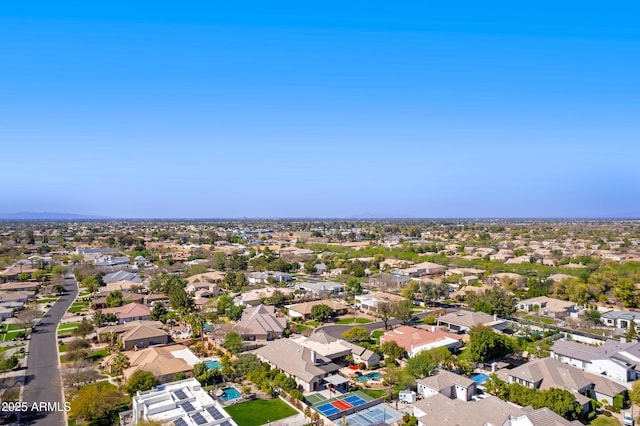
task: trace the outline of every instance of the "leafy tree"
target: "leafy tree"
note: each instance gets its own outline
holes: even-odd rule
[[[188,378],[185,372],[178,372],[173,376],[172,381],[178,381],[183,380]]]
[[[260,367],[261,363],[255,354],[247,353],[249,354],[242,354],[238,356],[236,361],[232,365],[234,372],[235,370],[236,375],[242,378],[246,378],[250,371],[255,370]]]
[[[218,299],[217,306],[217,310],[219,314],[224,314],[230,307],[233,303],[233,298],[226,294],[222,294]]]
[[[93,316],[93,322],[96,327],[102,327],[108,324],[113,323],[118,323],[118,318],[115,314],[111,313],[107,314],[103,314],[101,310],[97,310]]]
[[[244,306],[240,305],[234,305],[230,306],[227,312],[227,316],[230,320],[235,321],[237,321],[241,319],[243,311],[244,311]]]
[[[342,333],[342,338],[348,341],[353,342],[358,342],[369,339],[369,332],[364,327],[360,326],[355,326]]]
[[[82,338],[83,339],[94,331],[94,327],[92,323],[85,317],[83,317],[82,320],[78,326],[74,329],[73,334]]]
[[[320,321],[324,321],[330,318],[334,315],[334,311],[328,306],[324,304],[319,304],[312,307],[310,314],[313,319]]]
[[[94,276],[87,276],[80,282],[80,286],[84,288],[91,293],[95,293],[98,289],[99,287],[99,283],[98,279]]]
[[[350,277],[345,284],[345,290],[350,293],[356,295],[358,295],[362,293],[362,285],[358,279],[354,277]]]
[[[72,361],[76,361],[84,359],[89,356],[89,348],[91,347],[91,343],[86,340],[77,338],[73,340],[67,344],[67,352],[65,356],[67,360]]]
[[[168,311],[164,304],[160,302],[156,302],[153,307],[151,311],[150,316],[151,320],[157,321],[161,321],[162,323],[166,323]]]
[[[39,269],[37,270],[32,272],[31,274],[31,278],[36,281],[42,282],[45,281],[47,274],[45,270]]]
[[[406,368],[408,373],[415,377],[427,377],[435,368],[440,367],[447,368],[451,365],[452,355],[451,353],[447,348],[442,347],[429,350],[424,350],[417,353],[407,361]]]
[[[65,292],[65,289],[63,285],[59,284],[55,284],[52,289],[55,292],[60,296]]]
[[[70,417],[81,420],[95,421],[107,417],[108,413],[121,401],[123,396],[117,387],[107,382],[99,382],[101,383],[92,384],[81,388],[78,394],[71,402],[71,406]]]
[[[413,305],[410,300],[402,300],[404,301],[399,301],[392,304],[393,310],[393,316],[404,324],[406,324],[410,321],[412,317],[412,313]]]
[[[130,367],[130,361],[128,357],[122,352],[118,352],[114,357],[112,361],[112,368],[114,373],[118,375],[122,374],[124,370]]]
[[[170,290],[169,296],[169,300],[170,304],[173,309],[182,313],[190,312],[195,306],[193,297],[186,293],[185,289],[180,287],[176,287]]]
[[[204,374],[209,370],[204,362],[201,363],[198,363],[193,366],[193,374],[196,378],[203,375]]]
[[[195,338],[200,337],[203,331],[203,327],[206,321],[204,317],[200,314],[196,312],[191,312],[185,316],[185,322],[189,325],[192,337]]]
[[[509,336],[495,333],[491,328],[484,326],[474,326],[470,331],[470,340],[465,352],[471,362],[484,362],[501,358],[514,352],[516,347],[515,341]]]
[[[638,334],[636,326],[634,321],[633,320],[629,322],[629,326],[625,332],[625,336],[628,342],[629,341],[638,337]]]
[[[72,367],[63,371],[63,382],[65,386],[74,388],[78,391],[84,386],[96,382],[100,376],[97,370],[90,362],[82,361],[75,363]]]
[[[386,330],[388,329],[388,325],[389,321],[394,314],[394,310],[392,304],[387,302],[379,302],[377,306],[377,312],[380,316],[384,324]]]
[[[115,291],[110,292],[107,297],[106,300],[106,306],[110,308],[122,306],[124,303],[123,295],[122,291],[118,290],[113,290]]]
[[[640,404],[640,381],[634,381],[629,392],[629,397],[632,403],[637,405]]]
[[[54,277],[63,277],[66,273],[66,269],[64,266],[60,265],[53,265],[51,269],[51,273],[53,276]]]
[[[381,347],[382,352],[387,356],[393,359],[402,359],[407,357],[407,352],[404,348],[400,346],[394,341],[390,341],[382,344]]]
[[[407,284],[401,291],[401,295],[409,300],[413,300],[416,299],[416,295],[418,294],[420,290],[420,286],[418,282],[413,280],[412,280],[407,283]]]
[[[596,325],[600,323],[601,316],[600,312],[596,309],[589,309],[585,311],[585,318],[590,322]]]
[[[243,346],[242,339],[240,335],[234,332],[229,332],[226,337],[223,346],[227,350],[234,355],[239,353],[243,351]]]
[[[509,317],[513,315],[516,310],[514,298],[498,287],[487,290],[481,295],[477,295],[473,293],[467,295],[467,302],[477,311],[482,311],[491,314],[496,314],[505,317]]]
[[[125,386],[125,389],[130,396],[135,396],[138,391],[145,391],[151,389],[158,384],[157,378],[150,371],[139,370],[134,372]]]

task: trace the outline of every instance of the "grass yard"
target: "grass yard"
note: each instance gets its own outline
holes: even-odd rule
[[[596,417],[593,421],[589,423],[592,426],[618,426],[620,425],[619,421],[612,417],[600,416]]]
[[[370,396],[375,399],[388,396],[388,391],[385,389],[369,389],[365,388],[360,390],[362,392]]]
[[[344,318],[337,321],[336,320],[336,324],[365,324],[370,323],[373,321],[372,320],[365,318]]]
[[[73,329],[79,326],[80,324],[81,323],[77,323],[73,322],[75,323],[68,323],[60,324],[59,326],[59,330],[72,329]]]
[[[24,333],[24,329],[16,331],[10,331],[6,333],[2,334],[1,341],[11,341],[15,340],[18,336]]]
[[[99,360],[109,355],[109,353],[107,349],[103,349],[94,352],[89,355],[89,359],[94,362]]]
[[[526,320],[542,323],[549,325],[554,324],[554,320],[550,318],[546,318],[533,316],[532,315],[528,315],[523,318]]]
[[[305,330],[309,329],[309,327],[302,325],[298,324],[294,324],[295,331],[299,332],[297,333],[301,333]]]
[[[24,344],[15,344],[17,345],[6,346],[0,347],[0,354],[3,353],[8,350],[11,349],[19,347],[22,347],[26,345]]]
[[[311,320],[313,321],[308,321],[304,324],[311,326],[316,327],[320,325],[320,322],[318,321]]]
[[[379,340],[380,336],[382,336],[384,333],[384,331],[378,330],[374,330],[371,335],[373,339],[378,340]]]
[[[264,400],[259,399],[237,404],[224,408],[238,424],[240,426],[259,426],[297,414],[298,412],[280,399]]]

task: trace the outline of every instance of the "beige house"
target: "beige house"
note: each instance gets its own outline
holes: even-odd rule
[[[324,300],[318,300],[314,301],[295,304],[286,306],[287,310],[287,315],[292,318],[306,318],[310,317],[312,309],[314,306],[322,304],[327,306],[333,310],[334,315],[341,315],[346,314],[348,310],[348,306],[338,303],[330,299]]]
[[[183,373],[191,377],[193,372],[193,366],[200,361],[186,346],[180,345],[168,345],[164,346],[156,346],[137,351],[131,351],[123,352],[129,359],[131,366],[123,371],[125,380],[129,380],[133,373],[139,370],[149,371],[154,374],[160,383],[164,383],[171,382],[177,373]],[[113,361],[114,355],[105,359],[105,371],[109,372],[113,372]]]
[[[576,311],[576,304],[573,302],[565,301],[544,296],[541,296],[533,298],[527,299],[517,302],[517,309],[529,312],[537,312],[538,315],[554,318],[563,318]]]
[[[267,341],[273,340],[281,337],[287,326],[287,319],[284,317],[277,317],[275,313],[275,306],[257,305],[259,306],[246,308],[243,312],[240,320],[232,330],[237,333],[246,341],[254,341],[258,340]]]
[[[169,337],[167,332],[162,329],[162,323],[158,321],[134,321],[123,324],[103,327],[97,330],[98,342],[103,342],[107,340],[110,333],[116,333],[118,336],[118,341],[122,343],[125,350],[146,348],[145,347],[158,344],[165,344],[169,342]]]

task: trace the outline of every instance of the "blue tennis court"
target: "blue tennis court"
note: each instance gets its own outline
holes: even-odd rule
[[[356,395],[351,395],[351,396],[344,398],[344,400],[355,407],[358,406],[365,404],[366,402],[365,400]]]
[[[324,416],[331,416],[340,412],[342,410],[340,410],[330,403],[315,407],[316,410],[321,412]]]

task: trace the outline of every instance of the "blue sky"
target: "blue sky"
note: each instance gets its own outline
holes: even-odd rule
[[[640,137],[640,8],[629,1],[607,5],[586,2],[538,2],[516,7],[509,2],[458,2],[449,6],[427,5],[423,2],[317,2],[248,2],[219,5],[214,2],[109,2],[97,7],[86,2],[24,2],[0,5],[0,139],[4,177],[0,180],[1,212],[52,211],[115,217],[346,217],[366,215],[393,217],[585,217],[640,216]]]

